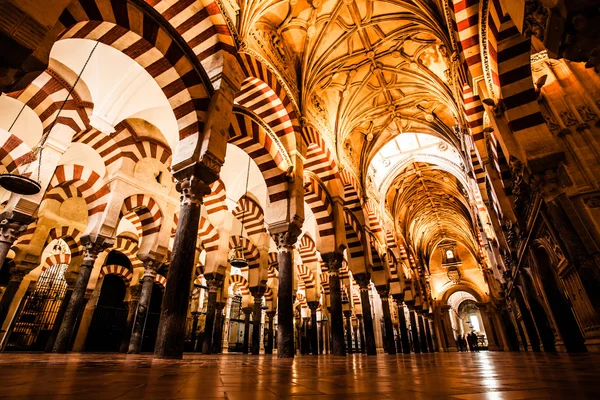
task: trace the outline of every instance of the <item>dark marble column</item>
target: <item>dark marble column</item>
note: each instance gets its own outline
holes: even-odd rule
[[[113,246],[115,240],[98,235],[94,237],[88,236],[81,237],[81,243],[83,247],[83,260],[79,270],[79,275],[75,284],[73,291],[53,348],[53,353],[66,353],[68,350],[75,324],[81,312],[88,283],[95,262],[99,254],[106,249]]]
[[[215,329],[216,311],[217,298],[218,292],[221,288],[223,281],[223,276],[219,274],[207,274],[206,278],[209,289],[207,303],[207,309],[204,332],[204,340],[202,346],[202,354],[210,354],[212,350],[212,344],[215,339],[214,334]]]
[[[340,282],[339,275],[339,270],[342,265],[343,257],[342,253],[336,252],[321,254],[322,259],[327,267],[330,281],[330,299],[331,309],[330,313],[331,317],[332,345],[332,354],[338,356],[346,356],[346,348],[344,336],[344,325]]]
[[[421,351],[424,353],[428,353],[429,351],[428,347],[424,321],[422,315],[418,315],[419,330],[420,338]]]
[[[122,338],[119,353],[127,353],[131,337],[132,329],[133,331],[138,306],[142,289],[142,285],[135,285],[129,287],[130,294],[130,298],[128,304],[128,314],[126,322],[126,327]]]
[[[311,312],[311,320],[310,339],[312,350],[313,355],[319,355],[319,347],[317,317],[317,310],[320,303],[317,301],[312,301],[307,303],[309,307]]]
[[[401,338],[400,328],[399,325],[394,325],[394,329],[396,333],[397,331],[397,335],[396,336],[395,334],[397,354],[398,352],[399,354],[403,352],[403,348]]]
[[[420,353],[421,351],[418,334],[417,322],[416,315],[414,310],[410,310],[409,313],[411,324],[411,328],[413,347],[413,351],[416,353]]]
[[[362,353],[366,353],[365,338],[364,331],[363,316],[360,314],[357,315],[358,323],[358,330],[360,337],[360,352]]]
[[[27,268],[23,268],[20,266],[16,266],[11,268],[10,273],[10,279],[8,284],[0,300],[0,330],[4,323],[16,294],[24,278],[32,269]]]
[[[167,277],[167,283],[163,298],[154,354],[154,358],[165,359],[181,359],[183,355],[187,320],[187,314],[194,262],[200,215],[200,210],[203,196],[210,193],[210,188],[203,181],[192,175],[182,176],[176,176],[177,182],[176,188],[181,194],[181,200],[177,227],[173,245],[172,256]]]
[[[352,311],[350,310],[344,310],[343,313],[346,320],[346,335],[347,351],[348,355],[353,353],[352,332],[352,326],[351,321]]]
[[[435,352],[435,346],[434,348],[433,338],[431,333],[430,322],[429,318],[425,317],[424,322],[427,344],[429,348],[429,352]]]
[[[248,354],[249,350],[249,343],[250,321],[250,315],[252,314],[253,308],[251,307],[243,307],[242,310],[245,316],[244,325],[243,349],[242,353],[244,354]]]
[[[145,262],[145,267],[144,274],[141,281],[142,281],[141,291],[138,305],[134,320],[132,333],[127,352],[130,354],[139,354],[140,352],[143,338],[143,333],[146,322],[149,307],[155,278],[158,270],[163,263],[154,259],[147,259]]]
[[[0,268],[1,268],[10,249],[21,234],[26,230],[28,225],[32,223],[34,219],[27,215],[12,211],[5,211],[0,214]]]
[[[274,324],[274,320],[276,313],[276,311],[268,311],[266,314],[268,318],[267,340],[267,344],[265,348],[265,354],[273,354],[274,338],[274,332],[273,328]]]
[[[358,330],[358,326],[353,326],[354,337],[355,353],[359,353],[361,352],[360,348]]]
[[[309,330],[308,328],[310,319],[309,317],[306,317],[302,318],[302,324],[301,345],[301,354],[305,355],[310,353],[309,350],[310,345],[309,340]]]
[[[364,328],[366,351],[368,355],[377,355],[376,344],[371,310],[370,295],[370,276],[367,274],[356,274],[354,277],[360,288],[360,292],[362,312],[364,323]]]
[[[262,312],[262,298],[266,289],[266,286],[258,286],[250,289],[254,299],[253,320],[252,343],[252,348],[251,352],[254,356],[260,354],[260,340]]]
[[[273,235],[274,240],[278,248],[278,263],[279,267],[278,286],[278,301],[277,305],[278,313],[277,352],[278,358],[293,358],[295,353],[294,344],[294,314],[293,305],[294,301],[293,288],[293,280],[294,268],[292,254],[294,245],[300,232],[300,228],[295,225],[289,225],[286,231],[274,234]]]
[[[218,354],[222,352],[222,336],[224,319],[223,310],[226,304],[225,302],[217,302],[215,308],[216,308],[215,315],[215,322],[213,333],[213,337],[211,353],[214,354]]]
[[[394,336],[393,327],[389,305],[389,289],[385,288],[377,288],[378,292],[381,298],[383,315],[384,320],[385,334],[384,341],[385,339],[385,349],[388,354],[396,354],[396,350]]]
[[[402,350],[403,354],[410,354],[411,350],[408,330],[407,327],[404,306],[402,298],[395,298],[396,302],[399,319],[399,325],[400,335],[402,346]]]
[[[77,278],[78,274],[75,272],[67,272],[64,274],[67,284],[67,289],[56,316],[51,333],[49,337],[44,351],[47,353],[52,352],[53,347],[61,325],[73,291]]]
[[[191,346],[192,352],[196,352],[197,351],[198,331],[198,325],[200,313],[199,311],[193,311],[191,312],[192,318],[192,325],[191,340],[192,344]]]

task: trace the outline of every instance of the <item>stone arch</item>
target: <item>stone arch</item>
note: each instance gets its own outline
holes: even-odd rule
[[[305,173],[304,198],[305,201],[311,209],[315,217],[317,224],[318,237],[317,242],[317,246],[321,252],[327,252],[335,250],[334,237],[333,204],[328,192],[315,175]]]
[[[5,167],[8,172],[16,171],[20,167],[28,164],[37,159],[31,150],[21,139],[7,131],[0,129],[0,164]]]
[[[217,231],[207,218],[201,216],[200,219],[198,232],[198,236],[201,242],[203,248],[207,253],[213,251],[217,251],[219,242],[219,235]]]
[[[315,127],[309,124],[303,128],[303,138],[307,146],[306,157],[304,164],[304,168],[314,173],[327,187],[331,194],[343,196],[344,192],[340,174],[335,158],[326,142],[319,133]]]
[[[317,251],[315,243],[308,233],[305,233],[300,239],[298,243],[298,250],[303,264],[307,264],[313,262],[318,262]]]
[[[100,280],[106,275],[110,274],[119,276],[124,282],[126,286],[130,285],[133,277],[133,273],[127,268],[120,265],[106,265],[101,268],[98,278]]]
[[[359,181],[352,172],[351,172],[346,168],[342,168],[340,172],[341,181],[344,187],[344,195],[345,205],[357,218],[361,225],[365,225],[365,217],[363,207],[363,192]]]
[[[117,237],[115,242],[113,246],[105,251],[109,252],[113,250],[117,251],[121,253],[126,256],[129,260],[133,269],[144,266],[142,262],[137,256],[139,249],[138,244],[131,240],[127,238],[123,237]]]
[[[130,221],[135,227],[140,238],[144,238],[157,233],[160,231],[162,222],[162,212],[159,205],[151,196],[143,194],[137,194],[130,196],[123,201],[120,218],[124,218]]]
[[[42,273],[47,269],[55,265],[69,264],[71,260],[71,255],[69,254],[54,254],[47,257],[42,265],[41,273]]]
[[[477,302],[483,302],[487,296],[479,290],[477,286],[467,281],[462,281],[456,284],[451,282],[447,283],[442,289],[440,293],[441,297],[441,304],[447,304],[449,297],[454,293],[461,291],[466,292],[474,296]]]
[[[245,258],[248,263],[248,270],[251,270],[259,268],[260,264],[259,262],[260,258],[259,252],[257,247],[246,237],[238,236],[230,236],[230,250],[235,250],[236,254],[236,257]]]
[[[234,289],[236,288],[240,290],[242,296],[250,296],[249,286],[248,282],[244,276],[237,274],[233,274],[235,275],[230,275],[229,279],[229,283]]]
[[[243,226],[248,236],[254,237],[253,236],[266,232],[264,213],[262,208],[259,203],[250,197],[248,193],[239,199],[237,206],[232,212],[233,216],[241,222],[243,221]]]

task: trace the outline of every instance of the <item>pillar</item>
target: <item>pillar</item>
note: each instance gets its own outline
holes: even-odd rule
[[[360,352],[362,353],[366,353],[365,338],[364,331],[363,316],[360,314],[357,315],[358,323],[358,331],[360,338]]]
[[[252,341],[252,349],[251,353],[254,355],[260,354],[260,341],[262,310],[262,298],[266,289],[266,286],[257,286],[259,287],[249,288],[254,298],[253,320]]]
[[[266,314],[268,318],[267,339],[267,345],[265,348],[265,354],[273,354],[274,340],[274,330],[273,328],[274,324],[274,320],[276,313],[276,311],[268,311]]]
[[[409,315],[411,323],[411,330],[413,346],[413,351],[416,353],[420,353],[421,351],[418,334],[417,322],[415,312],[414,310],[410,310]]]
[[[411,350],[409,336],[406,321],[405,311],[403,302],[403,298],[400,296],[396,296],[394,297],[396,303],[399,322],[399,328],[403,354],[410,354]]]
[[[429,350],[429,352],[435,352],[432,335],[431,333],[430,324],[429,318],[425,317],[421,317],[424,318],[424,326],[426,334],[426,340]]]
[[[359,345],[359,339],[358,330],[358,326],[353,326],[354,336],[354,342],[355,348],[354,352],[359,353],[361,352]]]
[[[440,327],[440,331],[444,338],[445,345],[444,350],[447,351],[457,351],[456,341],[453,330],[449,312],[452,307],[448,305],[441,306],[441,315],[440,322],[442,326]]]
[[[191,349],[192,353],[197,351],[198,331],[198,325],[200,313],[199,311],[193,311],[191,312],[192,318],[192,323],[191,340],[192,346],[191,344]]]
[[[496,337],[496,334],[494,328],[493,322],[491,321],[491,317],[488,312],[488,303],[477,303],[485,330],[488,343],[488,349],[491,351],[495,351],[500,350]]]
[[[10,269],[10,279],[8,284],[0,300],[0,330],[4,323],[16,294],[24,278],[32,269],[24,268],[20,266],[15,266]]]
[[[341,252],[333,252],[320,255],[327,267],[330,281],[331,326],[332,334],[332,354],[338,356],[346,356],[346,349],[344,335],[344,327],[341,292],[339,274],[339,270],[342,266],[343,256]]]
[[[279,267],[278,286],[278,304],[277,302],[278,313],[277,352],[278,358],[293,358],[295,353],[294,346],[294,314],[293,305],[294,301],[293,288],[293,280],[294,268],[292,254],[294,245],[300,232],[300,228],[295,225],[291,224],[284,231],[273,235],[274,240],[278,248],[278,263]]]
[[[83,260],[79,270],[79,275],[76,282],[53,348],[53,353],[66,353],[68,349],[74,331],[74,327],[82,308],[87,287],[94,264],[99,254],[106,249],[113,246],[115,239],[110,239],[100,235],[93,237],[89,235],[82,236],[80,240],[83,248]]]
[[[396,350],[394,336],[393,327],[389,305],[389,288],[378,288],[378,292],[380,296],[382,304],[382,308],[384,320],[385,334],[384,340],[385,344],[385,349],[388,354],[396,354]]]
[[[127,353],[128,351],[130,341],[135,321],[137,309],[139,304],[140,296],[142,289],[141,285],[135,285],[129,287],[130,297],[128,304],[128,314],[126,322],[126,326],[125,330],[123,334],[119,351],[121,353]]]
[[[146,259],[144,265],[145,269],[142,279],[141,289],[138,306],[135,315],[131,337],[128,348],[128,354],[139,354],[140,352],[143,338],[143,333],[145,326],[149,307],[151,299],[154,282],[157,272],[162,263],[154,259]]]
[[[52,352],[52,350],[67,308],[77,279],[77,272],[66,272],[64,276],[67,283],[67,289],[65,295],[57,313],[52,330],[49,337],[44,351],[47,353]]]
[[[420,336],[419,338],[421,347],[421,351],[424,353],[428,353],[429,352],[427,339],[425,328],[424,320],[422,315],[418,315],[419,332]]]
[[[207,311],[205,320],[204,337],[202,348],[202,354],[210,354],[212,350],[212,345],[214,341],[214,336],[216,313],[217,296],[223,282],[223,276],[219,274],[214,274],[208,275],[207,273],[206,278],[209,289],[207,303]]]
[[[11,247],[12,247],[20,235],[26,230],[28,225],[32,223],[35,220],[31,217],[21,213],[12,211],[5,211],[0,214],[0,268],[1,268]]]
[[[250,320],[250,316],[254,308],[250,307],[243,307],[242,310],[245,316],[244,324],[244,328],[243,349],[242,353],[247,355],[249,351],[248,346],[249,348],[249,342]]]
[[[345,317],[346,321],[346,335],[347,349],[347,353],[352,354],[353,350],[352,345],[353,347],[352,338],[352,328],[351,319],[352,311],[350,310],[344,310],[343,313]]]
[[[310,339],[312,350],[312,355],[319,355],[319,347],[317,317],[317,310],[320,303],[317,301],[309,301],[308,305],[311,312],[311,324]]]
[[[210,188],[200,179],[188,171],[176,176],[177,181],[176,188],[181,194],[179,217],[173,245],[171,261],[169,267],[166,286],[163,298],[154,354],[154,358],[165,359],[181,359],[183,354],[187,320],[187,314],[194,264],[201,204],[203,196],[210,193]]]
[[[361,304],[364,323],[364,330],[366,350],[368,355],[377,355],[376,343],[375,338],[369,293],[370,289],[370,278],[368,274],[356,274],[354,277],[358,284],[360,289]]]
[[[224,321],[223,310],[226,304],[225,302],[217,302],[215,306],[215,316],[212,345],[211,354],[217,354],[221,353],[222,349],[222,337],[223,325]]]
[[[394,329],[397,334],[395,337],[397,353],[399,353],[399,354],[403,352],[400,329],[399,325],[394,325]]]

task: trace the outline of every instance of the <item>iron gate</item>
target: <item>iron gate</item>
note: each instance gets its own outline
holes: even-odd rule
[[[19,315],[15,318],[11,328],[5,349],[7,351],[43,351],[53,328],[56,317],[67,290],[67,285],[64,274],[68,266],[67,264],[55,264],[44,271],[41,275],[34,290],[26,294]]]

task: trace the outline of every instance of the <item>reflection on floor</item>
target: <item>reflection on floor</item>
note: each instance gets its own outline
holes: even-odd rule
[[[0,353],[0,397],[19,399],[154,399],[205,398],[250,399],[305,398],[320,399],[367,398],[372,400],[382,398],[421,399],[436,398],[465,399],[600,398],[600,357],[591,355],[576,356],[523,353],[465,353],[367,357],[363,355],[355,355],[345,358],[300,356],[293,360],[279,360],[271,356],[220,355],[216,356],[186,355],[183,361],[153,361],[150,355],[133,356],[106,354],[79,354],[61,355]]]

